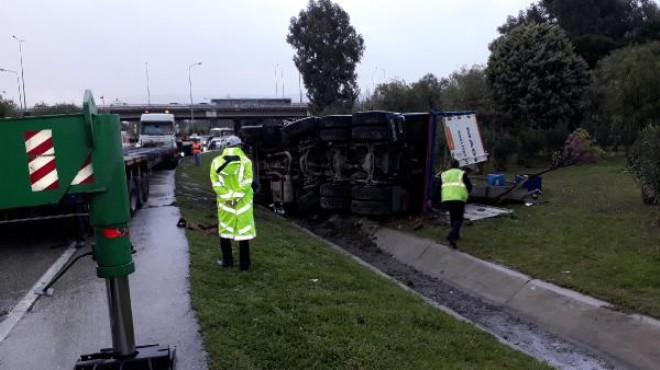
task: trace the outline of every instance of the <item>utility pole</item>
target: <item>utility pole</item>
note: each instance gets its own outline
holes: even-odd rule
[[[148,107],[150,107],[150,92],[149,79],[148,62],[145,62],[145,67],[146,83],[147,93],[148,103]]]
[[[190,65],[189,64],[188,71],[189,83],[190,103],[190,119],[191,127],[194,120],[193,109],[193,101],[192,86],[191,71],[192,67],[201,65],[202,64],[201,60],[200,62],[194,63]]]
[[[21,69],[21,74],[23,98],[23,106],[25,110],[27,109],[26,94],[25,89],[24,70],[23,66],[22,49],[22,44],[26,41],[21,39],[20,40],[17,36],[13,35],[12,36],[13,40],[14,39],[18,42],[19,46],[20,63]]]
[[[299,88],[300,104],[302,104],[302,96],[303,98],[302,91],[302,85],[301,74],[299,71]]]
[[[276,62],[274,70],[275,86],[275,98],[277,98],[278,92],[278,87],[277,72],[279,64],[277,63]]]

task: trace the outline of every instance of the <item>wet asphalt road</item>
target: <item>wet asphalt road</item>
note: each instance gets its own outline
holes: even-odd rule
[[[188,276],[188,247],[184,232],[176,227],[180,211],[172,205],[174,198],[174,171],[160,171],[151,176],[151,195],[147,206],[140,210],[131,223],[131,239],[137,252],[134,256],[137,271],[130,276],[130,281],[136,344],[141,345],[158,343],[177,347],[177,369],[206,369],[206,355],[203,350],[194,313],[190,308]],[[72,369],[80,354],[92,353],[112,345],[104,280],[96,278],[94,262],[88,257],[77,263],[55,286],[55,296],[51,298],[40,298],[29,313],[16,325],[10,334],[0,345],[0,370],[58,369]],[[37,280],[42,271],[25,278],[26,290]],[[52,260],[57,258],[58,252],[54,250]],[[44,257],[41,263],[45,265],[48,258]]]

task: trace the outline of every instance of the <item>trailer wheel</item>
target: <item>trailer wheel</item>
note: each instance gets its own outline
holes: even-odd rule
[[[308,117],[292,122],[282,128],[282,133],[288,142],[293,142],[304,136],[316,136],[318,127],[318,117]]]
[[[128,188],[129,203],[129,207],[130,215],[134,216],[140,207],[140,199],[138,187],[136,186],[134,181],[130,178]]]
[[[392,214],[391,203],[388,201],[374,201],[356,200],[351,201],[351,211],[356,214],[362,215],[373,216],[383,216]]]
[[[140,183],[139,190],[140,188],[140,201],[143,206],[147,203],[149,197],[150,189],[148,176],[145,172],[141,173],[139,181]]]
[[[380,126],[362,126],[353,128],[351,134],[352,139],[362,141],[386,141],[390,139],[391,135],[390,131],[388,127],[384,125]]]
[[[329,210],[350,210],[351,206],[351,202],[350,198],[342,198],[324,197],[320,197],[320,205],[322,209]]]
[[[352,117],[352,126],[359,126],[386,125],[391,121],[404,118],[398,114],[390,112],[382,111],[370,111],[366,112],[361,112],[355,113]]]
[[[341,198],[350,198],[351,194],[351,190],[350,185],[346,184],[332,183],[323,183],[320,188],[320,193],[322,197]]]
[[[319,136],[320,140],[324,142],[341,141],[346,141],[350,140],[351,136],[351,130],[342,128],[333,128],[331,129],[321,129]]]
[[[374,186],[354,185],[351,190],[351,195],[352,199],[357,200],[380,201],[391,201],[392,197],[392,186]]]
[[[324,116],[319,119],[319,126],[321,129],[336,128],[350,128],[352,123],[352,115],[331,115],[329,116]]]

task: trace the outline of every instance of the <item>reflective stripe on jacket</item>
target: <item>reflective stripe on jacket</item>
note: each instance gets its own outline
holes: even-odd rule
[[[468,191],[463,181],[464,171],[454,168],[446,171],[442,172],[441,176],[442,186],[441,198],[442,202],[451,201],[461,201],[466,202],[469,195]]]
[[[212,160],[210,171],[210,176],[213,188],[217,196],[218,218],[218,230],[220,237],[235,240],[249,240],[256,237],[256,231],[253,214],[253,191],[251,186],[253,179],[252,162],[240,148],[225,148],[221,155]],[[226,163],[225,156],[238,156],[239,160],[230,162],[218,173],[218,169]]]

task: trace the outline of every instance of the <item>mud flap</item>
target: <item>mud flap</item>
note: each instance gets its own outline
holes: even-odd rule
[[[133,356],[125,358],[115,358],[112,349],[103,349],[99,353],[84,355],[77,361],[74,370],[140,370],[175,370],[176,366],[176,348],[172,348],[155,344],[157,345],[137,346],[137,353]]]

